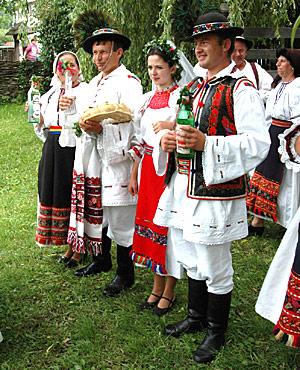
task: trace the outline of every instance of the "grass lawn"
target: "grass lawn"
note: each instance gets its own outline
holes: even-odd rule
[[[0,105],[0,167],[0,325],[4,340],[0,345],[0,369],[22,370],[27,369],[100,369],[165,369],[204,369],[208,366],[193,363],[192,354],[204,334],[187,335],[179,339],[165,337],[163,333],[164,324],[184,318],[186,310],[186,280],[178,282],[177,303],[167,317],[157,318],[150,312],[139,312],[137,306],[151,291],[152,274],[146,270],[136,269],[136,284],[128,293],[116,299],[103,297],[102,292],[103,286],[113,278],[114,271],[93,277],[79,279],[56,262],[56,256],[63,250],[55,247],[40,249],[34,243],[37,188],[37,168],[42,144],[35,138],[32,128],[26,121],[26,115],[19,104]],[[299,352],[276,342],[271,333],[273,325],[259,317],[254,310],[255,302],[265,274],[283,234],[278,225],[268,225],[267,232],[264,238],[249,238],[233,244],[232,250],[235,272],[235,286],[226,346],[209,368],[223,370],[255,369],[259,370],[280,369],[296,369],[300,364]]]

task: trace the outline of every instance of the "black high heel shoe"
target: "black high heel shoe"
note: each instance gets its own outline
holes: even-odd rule
[[[167,307],[165,308],[161,308],[157,306],[153,308],[153,313],[160,317],[168,313],[173,307],[176,300],[176,299],[175,295],[172,299],[170,299],[164,296],[162,296],[161,299],[167,300],[169,303]]]
[[[69,258],[71,259],[66,263],[65,262],[65,267],[69,268],[67,269],[72,269],[79,266],[80,260],[78,261],[73,258]]]

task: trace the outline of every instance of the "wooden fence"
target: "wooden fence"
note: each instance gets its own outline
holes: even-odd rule
[[[272,28],[245,28],[244,37],[252,40],[254,44],[253,48],[248,51],[247,56],[247,60],[256,61],[266,69],[270,73],[274,76],[276,73],[276,49],[280,47],[285,47],[290,48],[291,28],[287,27],[283,27],[279,29],[280,38],[279,39]],[[294,43],[294,47],[300,47],[300,29],[297,29],[296,35]]]
[[[15,49],[12,47],[1,47],[0,45],[0,61],[4,61],[11,62],[15,61]]]
[[[18,76],[19,62],[0,61],[0,98],[5,97],[9,98],[13,98],[17,96],[18,92]]]

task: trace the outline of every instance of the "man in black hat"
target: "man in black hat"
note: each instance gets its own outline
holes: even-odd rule
[[[254,85],[259,91],[259,93],[265,105],[269,94],[273,80],[272,76],[256,62],[248,62],[246,59],[248,50],[250,50],[253,44],[252,41],[247,39],[242,36],[237,36],[235,40],[235,46],[234,50],[232,54],[232,60],[235,62],[236,66],[234,69],[240,71],[241,75],[247,77]]]
[[[167,130],[163,133],[160,143],[161,148],[156,166],[161,172],[167,171],[166,178],[168,185],[160,200],[154,220],[156,224],[169,227],[168,240],[174,247],[175,257],[187,271],[188,279],[188,313],[186,318],[178,323],[166,326],[166,334],[174,336],[200,331],[207,328],[207,334],[194,355],[194,360],[201,363],[211,362],[225,342],[225,333],[227,328],[233,284],[233,272],[230,248],[232,241],[244,238],[248,232],[245,200],[246,192],[245,174],[263,160],[268,152],[270,140],[264,121],[264,108],[258,93],[251,82],[245,78],[234,78],[231,74],[232,67],[231,56],[234,46],[234,37],[242,33],[242,28],[232,27],[225,17],[218,13],[209,13],[199,17],[193,31],[192,38],[195,44],[195,53],[200,66],[208,70],[206,79],[200,77],[187,85],[193,97],[193,109],[195,117],[195,127],[181,125],[177,132]],[[167,161],[168,154],[176,149],[176,140],[178,145],[195,150],[191,160],[176,158],[177,166],[172,166],[172,160]]]
[[[134,282],[134,267],[130,256],[134,227],[136,204],[137,199],[129,194],[127,190],[133,161],[131,157],[136,156],[134,150],[130,150],[133,136],[133,126],[132,122],[113,124],[107,119],[100,123],[92,120],[84,121],[80,123],[82,129],[91,136],[89,140],[95,141],[96,155],[91,155],[93,149],[83,150],[82,158],[83,166],[88,169],[93,167],[93,173],[99,172],[102,187],[101,194],[101,200],[103,208],[102,241],[101,247],[98,246],[101,235],[88,235],[88,228],[81,237],[87,244],[93,252],[93,262],[87,266],[76,271],[75,276],[88,276],[109,271],[112,266],[110,250],[112,239],[117,243],[117,272],[113,280],[104,290],[105,296],[115,296],[132,286]],[[91,92],[89,100],[91,108],[105,103],[116,104],[124,104],[133,111],[135,105],[142,95],[142,88],[139,79],[128,70],[120,61],[125,50],[129,48],[131,42],[129,38],[113,28],[103,28],[96,31],[83,42],[83,49],[91,55],[99,73],[89,84]],[[92,212],[86,216],[84,212],[84,225],[100,222]],[[74,246],[80,241],[75,228],[71,221],[70,226],[72,235],[71,239]],[[90,198],[93,194],[93,189],[91,189]],[[87,203],[93,199],[87,198]],[[89,178],[86,182],[93,180]]]

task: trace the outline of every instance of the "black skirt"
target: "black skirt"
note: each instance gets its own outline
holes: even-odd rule
[[[71,147],[61,147],[58,142],[59,138],[59,134],[51,134],[50,131],[43,147],[42,156],[39,164],[38,175],[38,192],[39,196],[38,215],[36,238],[37,243],[41,245],[60,245],[67,244],[67,238],[69,223],[71,199],[72,177],[75,153],[75,148]]]

